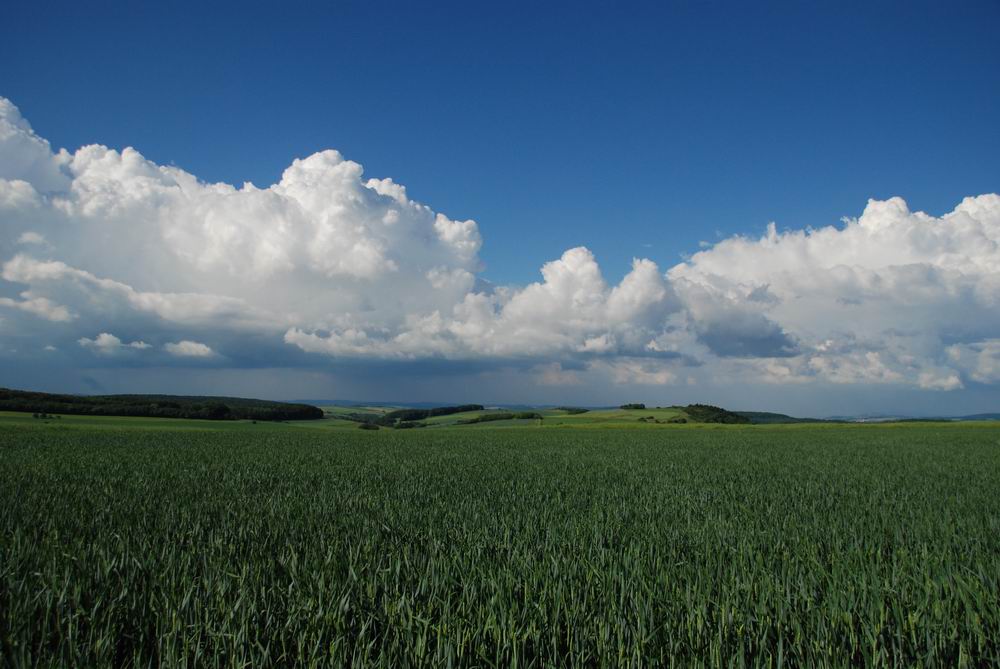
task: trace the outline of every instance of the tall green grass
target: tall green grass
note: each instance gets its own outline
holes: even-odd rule
[[[0,663],[9,666],[638,666],[983,666],[1000,664],[1000,432],[979,426],[915,426],[900,428],[767,428],[637,431],[320,431],[294,430],[230,431],[76,430],[50,426],[7,427],[0,434]]]

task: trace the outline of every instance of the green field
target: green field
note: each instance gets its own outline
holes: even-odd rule
[[[508,429],[482,426],[366,431],[339,419],[289,424],[69,417],[47,421],[0,414],[0,665],[5,666],[680,666],[1000,666],[1000,430],[996,423],[760,426],[666,425],[653,429]]]

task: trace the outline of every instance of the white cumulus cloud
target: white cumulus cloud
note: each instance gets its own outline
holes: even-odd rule
[[[139,340],[128,343],[124,343],[121,339],[114,335],[106,332],[102,332],[93,339],[87,338],[81,338],[77,341],[81,347],[91,349],[98,353],[106,355],[111,355],[128,349],[139,350],[144,350],[152,347],[143,341]]]
[[[180,357],[187,357],[202,358],[214,356],[213,350],[208,346],[202,343],[188,340],[184,340],[177,342],[171,342],[164,345],[165,350],[172,355]]]
[[[416,361],[431,359],[524,365],[538,384],[574,386],[593,375],[613,383],[658,386],[685,384],[697,378],[753,383],[902,386],[942,392],[1000,380],[1000,195],[968,197],[942,217],[911,211],[903,199],[870,200],[860,217],[819,229],[779,231],[774,224],[759,238],[736,236],[708,246],[673,268],[639,257],[621,281],[609,284],[591,250],[576,246],[542,266],[540,279],[523,286],[494,286],[480,279],[482,238],[474,220],[455,220],[409,198],[405,187],[388,178],[366,178],[360,165],[329,149],[292,162],[277,183],[264,187],[205,182],[178,167],[158,165],[131,147],[118,150],[99,145],[56,151],[34,131],[11,102],[0,97],[0,311],[4,337],[19,338],[18,351],[38,339],[60,344],[60,351],[113,353],[152,347],[176,357],[215,359],[218,364],[268,364],[274,355],[309,357],[317,365],[329,359]],[[125,344],[108,331],[143,333],[143,340]],[[167,358],[150,353],[127,363],[157,365]]]
[[[700,339],[721,354],[747,346],[746,355],[755,358],[789,357],[783,364],[770,366],[777,379],[817,378],[835,383],[901,383],[929,389],[948,390],[962,388],[960,374],[973,368],[955,364],[955,355],[946,354],[949,340],[979,341],[1000,331],[1000,196],[992,194],[964,199],[953,211],[939,218],[910,210],[901,198],[870,202],[859,218],[816,230],[778,232],[773,223],[761,239],[736,237],[725,240],[668,271],[668,277],[690,308]]]

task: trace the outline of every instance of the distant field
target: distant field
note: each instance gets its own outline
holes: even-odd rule
[[[1000,431],[995,423],[789,426],[664,425],[659,429],[507,429],[482,426],[366,431],[339,419],[288,424],[76,417],[41,421],[22,414],[0,416],[0,665],[21,666],[346,666],[645,666],[694,664],[783,666],[997,666],[1000,658]],[[545,416],[542,424],[601,426],[600,416]]]
[[[680,408],[651,408],[639,410],[599,409],[578,413],[572,413],[558,409],[533,409],[529,411],[542,415],[542,420],[533,419],[490,421],[486,423],[468,424],[462,423],[484,415],[512,412],[507,409],[488,409],[433,417],[420,421],[426,424],[425,428],[458,427],[465,429],[480,429],[486,427],[579,427],[583,428],[604,427],[649,427],[668,426],[667,421],[680,418],[691,420]],[[396,407],[358,407],[322,406],[323,411],[328,414],[328,419],[353,415],[368,414],[376,416],[384,415]],[[328,427],[346,427],[339,420]],[[317,421],[315,427],[324,427],[324,421]],[[671,428],[677,424],[669,424]]]

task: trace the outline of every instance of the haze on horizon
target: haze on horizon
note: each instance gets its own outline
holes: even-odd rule
[[[212,10],[197,26],[166,20],[153,9],[90,9],[84,20],[68,5],[43,50],[17,29],[39,18],[25,7],[0,33],[0,245],[0,385],[57,392],[153,392],[293,398],[608,405],[632,400],[661,405],[698,402],[816,416],[854,413],[963,414],[999,410],[1000,358],[1000,132],[1000,50],[984,28],[1000,18],[997,5],[921,6],[894,23],[884,7],[843,12],[778,5],[712,22],[719,8],[597,9],[572,15],[521,7],[523,21],[500,20],[488,10],[403,8],[383,14],[350,3],[275,16],[255,7],[239,17],[240,35],[224,33],[225,9]],[[831,33],[812,37],[781,30],[804,20]],[[120,63],[123,43],[135,49],[136,59]]]

